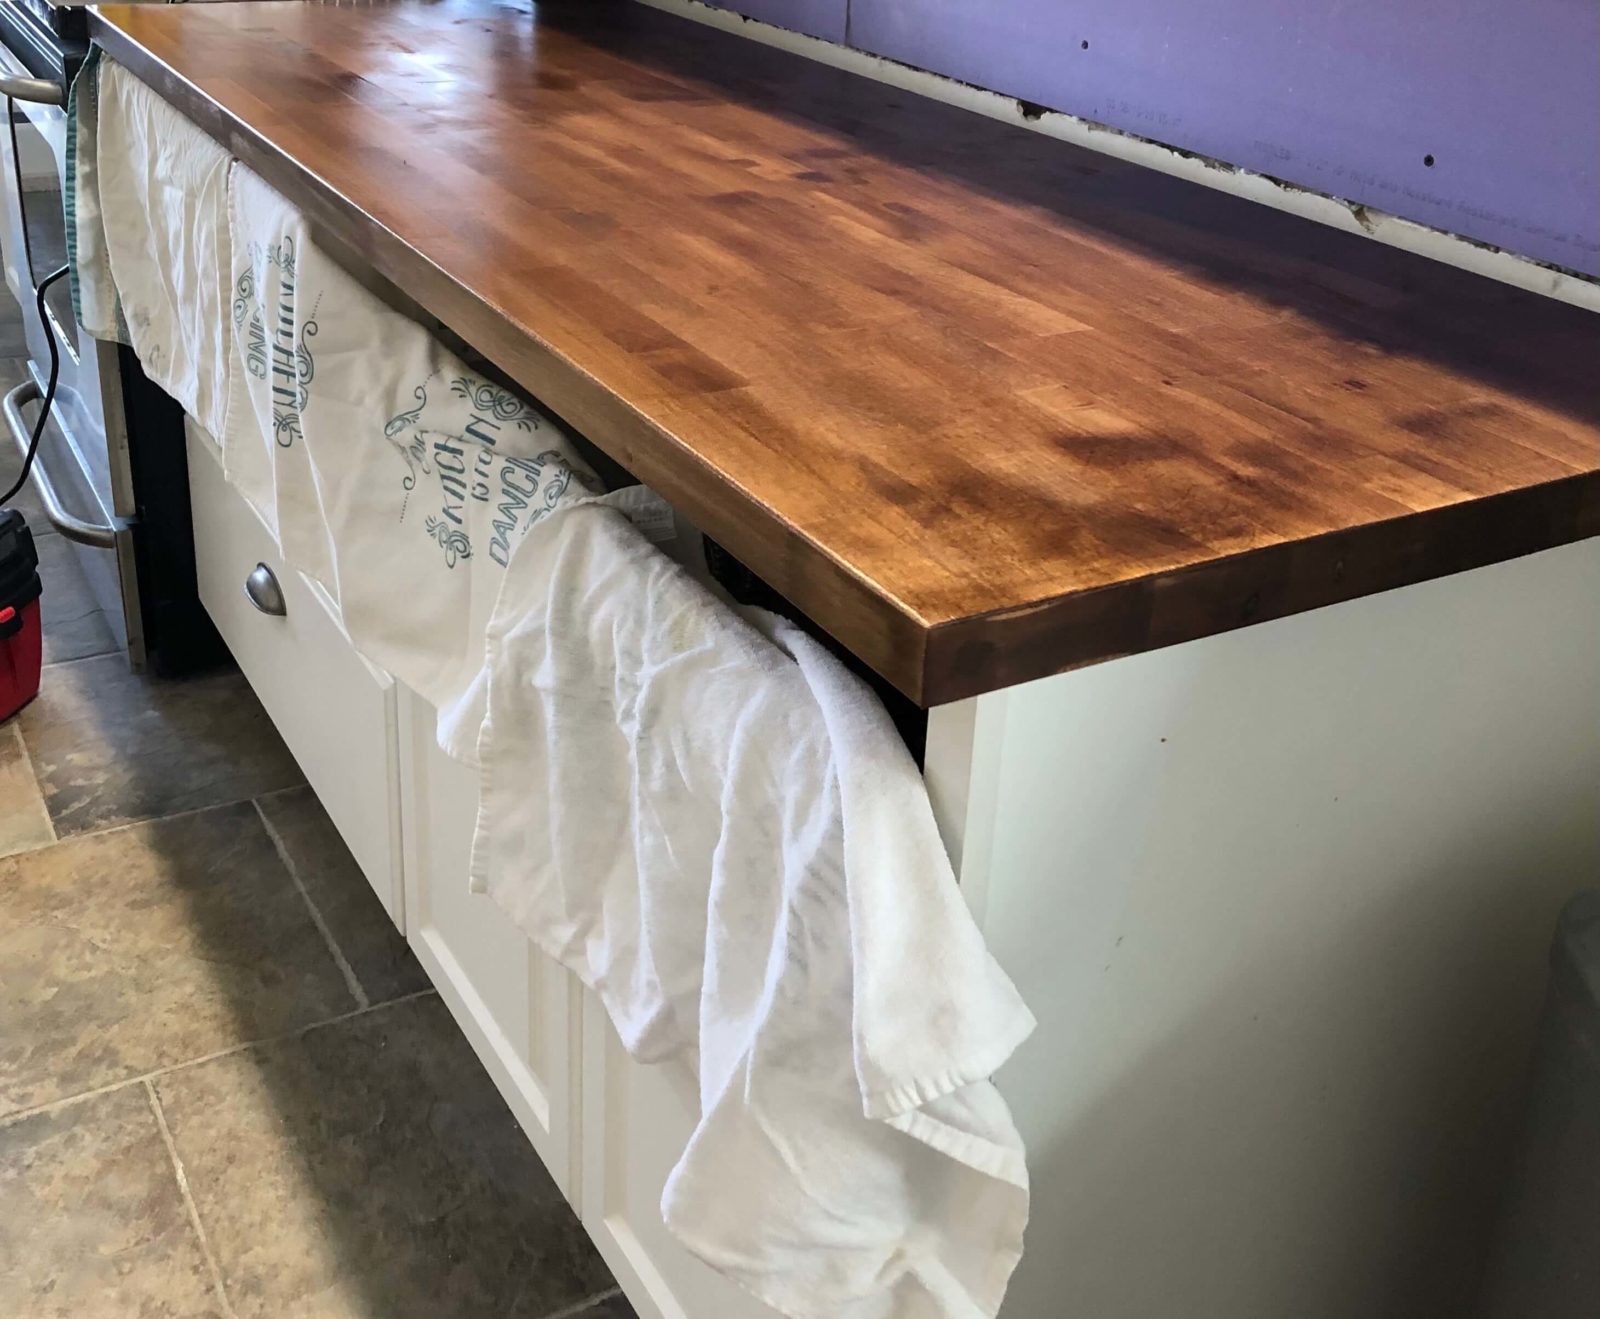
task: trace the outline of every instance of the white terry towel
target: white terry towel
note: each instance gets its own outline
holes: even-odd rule
[[[225,473],[273,530],[288,561],[327,589],[357,650],[421,694],[447,717],[464,702],[465,751],[473,750],[486,625],[511,553],[529,526],[566,500],[590,496],[593,477],[563,429],[523,400],[469,369],[418,324],[394,310],[351,277],[317,245],[301,213],[243,165],[235,165],[230,188],[232,403],[222,442]]]
[[[666,1224],[694,1253],[794,1319],[897,1319],[994,1316],[1020,1254],[1029,1198],[1022,1143],[990,1077],[1035,1025],[964,906],[917,770],[876,697],[806,634],[771,614],[731,610],[600,500],[565,508],[530,530],[512,561],[489,631],[488,716],[478,744],[483,784],[472,874],[529,936],[599,993],[628,1052],[647,1062],[680,1055],[698,1061],[702,1118],[665,1189]]]
[[[227,188],[230,158],[225,151],[125,69],[103,58],[98,64],[98,103],[94,167],[89,176],[95,194],[84,213],[87,219],[97,206],[107,219],[94,241],[104,240],[104,254],[85,245],[76,216],[85,172],[75,169],[73,234],[81,268],[93,272],[103,257],[109,263],[128,338],[147,374],[215,435],[225,426],[229,348],[224,303],[228,267]],[[96,322],[111,316],[103,294],[88,311],[87,328],[103,337],[117,337],[118,326]],[[76,109],[78,135],[86,131],[81,109]],[[87,68],[79,81],[94,76]]]

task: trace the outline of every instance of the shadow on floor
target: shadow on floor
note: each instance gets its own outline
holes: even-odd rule
[[[0,1116],[0,1142],[0,1182],[8,1208],[0,1229],[0,1257],[28,1261],[0,1284],[0,1310],[26,1316],[220,1313],[209,1285],[196,1290],[195,1269],[219,1279],[233,1315],[383,1319],[631,1315],[588,1238],[388,918],[237,673],[167,683],[132,676],[118,654],[50,666],[39,698],[18,723],[61,842],[0,860]],[[194,1232],[169,1166],[165,1183],[150,1170],[168,1145],[193,1206]]]

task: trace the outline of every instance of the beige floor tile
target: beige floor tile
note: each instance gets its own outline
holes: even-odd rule
[[[0,857],[50,844],[55,836],[15,720],[0,726]]]
[[[171,1073],[156,1082],[161,1101],[229,1298],[241,1319],[539,1319],[612,1287],[608,1272],[440,1001],[416,997],[288,1040]]]
[[[0,1313],[15,1319],[213,1319],[221,1313],[201,1246],[181,1197],[174,1170],[144,1087],[135,1085],[0,1126]]]
[[[107,655],[48,668],[38,698],[19,715],[21,730],[58,835],[65,836],[256,796],[303,782],[301,773],[241,674],[234,671],[180,680],[160,680],[134,675],[120,655]]]
[[[430,981],[385,911],[310,787],[301,787],[262,797],[257,803],[288,860],[370,1002],[377,1003],[429,987]]]
[[[352,1010],[353,998],[253,808],[246,803],[63,842],[0,861],[0,1114],[49,1102],[253,1040],[267,1038]]]

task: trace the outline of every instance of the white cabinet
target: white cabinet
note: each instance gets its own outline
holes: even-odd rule
[[[698,1117],[695,1076],[684,1063],[644,1066],[626,1056],[597,998],[525,938],[490,898],[468,890],[467,875],[477,802],[476,775],[437,749],[433,708],[402,686],[399,702],[407,908],[410,944],[559,1186],[567,1194],[642,1319],[771,1319],[773,1313],[688,1255],[668,1234],[658,1211],[662,1188]]]
[[[1349,1315],[1458,1313],[1481,1246],[1542,987],[1545,946],[1561,901],[1600,874],[1600,539],[1455,577],[1048,679],[932,712],[928,733],[928,787],[970,906],[1040,1020],[1039,1032],[997,1078],[1028,1143],[1034,1195],[1027,1250],[1001,1319],[1083,1314],[1101,1319],[1343,1319]],[[306,583],[278,569],[270,540],[200,446],[190,450],[202,598],[381,896],[404,856],[404,888],[387,899],[439,991],[643,1319],[772,1319],[772,1312],[696,1261],[669,1236],[658,1213],[662,1188],[697,1119],[696,1081],[685,1064],[644,1067],[626,1056],[596,999],[524,938],[466,876],[476,805],[475,775],[437,751],[432,709],[363,666]],[[243,578],[258,561],[275,566],[289,607],[284,618],[262,616],[244,599]]]
[[[668,1234],[658,1213],[662,1187],[698,1117],[695,1079],[685,1064],[645,1067],[626,1056],[597,1001],[570,973],[535,948],[489,898],[468,890],[468,867],[477,806],[476,774],[437,749],[433,708],[357,656],[316,586],[283,565],[269,531],[225,480],[210,440],[190,429],[189,462],[200,598],[322,803],[558,1185],[574,1204],[642,1319],[772,1319],[770,1311],[688,1255]],[[282,595],[283,614],[264,613],[245,593],[246,578],[264,564]]]
[[[685,1148],[700,1114],[696,1076],[684,1059],[648,1066],[628,1057],[597,996],[530,944],[489,898],[469,892],[467,874],[477,801],[476,776],[437,749],[433,709],[402,686],[400,709],[409,939],[416,953],[552,1174],[574,1203],[589,1234],[641,1319],[778,1319],[777,1313],[701,1263],[674,1239],[661,1219],[660,1202],[667,1177]]]
[[[226,481],[211,442],[189,424],[188,460],[199,598],[392,920],[405,929],[400,852],[399,768],[395,726],[396,687],[393,680],[358,657],[315,585],[283,564],[272,535],[241,496]],[[282,614],[266,613],[246,595],[247,578],[264,569],[281,595]]]
[[[582,1021],[582,1216],[584,1225],[642,1319],[776,1319],[776,1313],[690,1255],[668,1232],[659,1213],[662,1189],[699,1118],[697,1079],[686,1063],[676,1060],[657,1065],[640,1064],[626,1054],[597,996],[584,991]]]
[[[476,773],[445,756],[436,745],[434,709],[402,686],[399,724],[404,751],[402,788],[409,942],[563,1193],[575,1199],[577,1157],[574,1107],[577,1082],[577,981],[532,945],[489,898],[468,889],[468,867],[477,806]]]

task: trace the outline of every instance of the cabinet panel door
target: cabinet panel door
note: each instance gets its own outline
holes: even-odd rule
[[[227,483],[210,443],[191,427],[188,452],[198,591],[202,603],[388,914],[400,929],[405,928],[399,842],[400,825],[394,680],[359,658],[316,586],[281,562],[274,538],[244,499]],[[246,580],[263,567],[281,596],[278,614],[266,612],[246,594]],[[258,586],[257,595],[270,605],[271,597]]]
[[[690,1255],[667,1231],[660,1214],[661,1192],[699,1117],[698,1087],[692,1071],[680,1060],[654,1065],[639,1064],[626,1054],[597,996],[581,989],[583,1042],[583,1190],[581,1211],[585,1227],[642,1319],[778,1319],[778,1314]]]
[[[442,754],[434,739],[434,709],[402,687],[403,794],[409,939],[418,957],[563,1193],[573,1199],[577,1156],[571,1120],[576,1076],[576,1002],[568,972],[536,949],[488,897],[468,890],[468,867],[477,806],[476,773]]]

